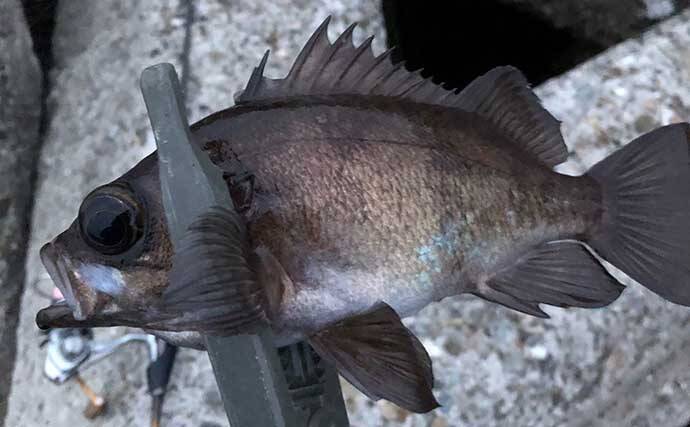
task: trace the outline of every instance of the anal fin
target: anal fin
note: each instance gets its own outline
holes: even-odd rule
[[[542,303],[562,307],[578,307],[593,308],[605,306],[616,300],[625,287],[612,277],[606,270],[586,248],[583,244],[573,241],[556,241],[542,244],[529,252],[488,280],[474,294],[490,301],[498,303],[515,310],[539,317],[549,317],[538,306]]]
[[[422,344],[402,323],[396,312],[388,305],[381,303],[368,313],[343,320],[317,333],[310,338],[310,343],[321,357],[334,363],[340,374],[361,391],[374,400],[382,398],[390,401],[401,407],[416,413],[425,413],[439,406],[432,392],[433,376],[431,361]]]

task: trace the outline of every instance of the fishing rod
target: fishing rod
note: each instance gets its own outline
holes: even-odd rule
[[[178,347],[166,343],[152,335],[143,333],[129,333],[110,340],[96,340],[91,328],[55,328],[46,331],[46,339],[38,346],[47,348],[43,371],[45,377],[57,385],[64,384],[71,380],[75,381],[88,399],[88,403],[83,413],[86,418],[93,419],[103,414],[107,407],[106,399],[92,388],[80,373],[95,365],[129,345],[144,345],[148,348],[149,361],[146,371],[148,390],[151,400],[150,427],[159,427],[163,403]],[[50,298],[55,302],[63,298],[59,290],[55,287]]]
[[[254,334],[223,337],[205,336],[206,346],[230,425],[236,427],[344,427],[349,425],[338,377],[334,367],[318,356],[308,343],[302,342],[278,349],[269,326],[265,326]],[[190,224],[214,206],[233,207],[228,191],[219,171],[191,140],[183,99],[176,71],[171,64],[163,63],[144,69],[141,78],[141,87],[157,146],[161,186],[169,233],[176,249]],[[212,276],[214,271],[204,272]]]

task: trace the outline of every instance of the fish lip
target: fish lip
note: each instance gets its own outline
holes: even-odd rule
[[[68,304],[66,300],[62,300],[38,311],[35,318],[35,322],[39,329],[44,330],[54,328],[90,328],[96,326],[103,322],[96,316],[85,319],[76,319],[72,307]]]
[[[64,322],[73,323],[74,319],[73,310],[66,300],[62,300],[38,311],[35,321],[38,327],[43,330],[55,327],[61,327]]]
[[[55,285],[59,289],[63,296],[68,307],[71,308],[74,319],[81,321],[86,320],[93,312],[95,308],[94,304],[89,304],[84,300],[77,297],[75,290],[75,282],[76,278],[73,273],[72,262],[67,258],[61,255],[61,252],[58,247],[54,242],[50,242],[42,247],[40,251],[40,257],[44,266]],[[64,311],[65,304],[60,304],[58,309]]]

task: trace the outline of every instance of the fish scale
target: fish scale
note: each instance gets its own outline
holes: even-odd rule
[[[342,376],[373,399],[385,398],[413,412],[427,412],[438,406],[433,394],[432,362],[421,343],[399,320],[442,298],[468,293],[530,315],[548,318],[539,306],[598,308],[612,303],[625,288],[599,263],[602,257],[666,300],[690,306],[690,229],[686,220],[690,207],[690,125],[682,123],[659,128],[634,140],[577,178],[552,171],[568,157],[558,121],[544,109],[520,72],[511,66],[498,67],[477,78],[459,93],[449,91],[399,64],[390,63],[389,53],[376,57],[367,42],[355,47],[350,26],[333,44],[327,37],[328,20],[312,35],[284,80],[263,77],[268,54],[260,61],[234,106],[208,116],[191,127],[192,138],[223,173],[234,206],[216,206],[197,219],[173,255],[162,205],[155,152],[116,181],[97,188],[86,197],[73,224],[41,250],[41,259],[68,302],[39,311],[36,322],[43,327],[139,326],[179,343],[199,344],[198,335],[248,334],[267,322],[281,345],[307,339],[320,356],[332,362]]]
[[[412,313],[432,301],[472,289],[476,274],[493,271],[497,263],[536,243],[575,236],[587,227],[586,206],[574,200],[572,211],[564,201],[574,194],[591,191],[590,200],[598,196],[591,187],[578,192],[581,182],[543,168],[541,174],[523,179],[513,172],[525,170],[525,163],[533,163],[500,134],[473,131],[477,117],[455,113],[441,128],[434,123],[449,112],[389,101],[377,103],[362,97],[341,98],[337,105],[323,105],[322,99],[304,99],[292,109],[250,111],[251,122],[268,123],[260,129],[252,127],[253,136],[260,141],[270,141],[263,134],[280,133],[280,142],[273,142],[264,154],[257,145],[242,144],[248,132],[243,129],[241,115],[218,118],[220,124],[208,119],[198,136],[203,139],[220,140],[234,148],[243,169],[254,170],[256,192],[271,188],[271,199],[264,199],[281,228],[292,231],[279,238],[272,229],[253,224],[258,218],[247,218],[254,244],[270,246],[295,285],[295,294],[307,287],[309,298],[285,302],[284,324],[310,325],[315,331],[343,316],[343,310],[331,310],[328,314],[297,307],[324,292],[324,298],[345,283],[357,289],[345,302],[351,315],[362,311],[382,300],[404,315]],[[444,251],[431,251],[420,257],[420,248],[435,246],[447,227],[462,229]],[[348,270],[377,271],[376,280],[353,282]],[[503,161],[499,169],[492,168],[496,161],[479,158],[475,154],[494,150]],[[377,110],[378,120],[367,125],[363,121],[371,108]],[[318,273],[327,268],[338,270],[343,265],[341,276]],[[518,212],[519,224],[507,219],[506,210]],[[552,187],[552,193],[543,190],[536,199],[534,186]],[[395,297],[385,297],[385,288],[398,288]],[[312,270],[306,271],[300,257],[309,258]],[[311,129],[324,123],[338,123],[329,129]],[[310,102],[314,102],[309,115],[300,114]],[[391,129],[404,130],[392,140]],[[354,124],[361,123],[352,138]]]

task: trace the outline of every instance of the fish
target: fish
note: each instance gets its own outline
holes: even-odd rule
[[[268,324],[280,346],[307,340],[322,358],[333,363],[341,375],[373,399],[386,399],[410,411],[424,413],[437,408],[431,360],[419,339],[400,321],[430,304],[466,293],[529,315],[549,318],[540,306],[602,308],[616,300],[625,288],[603,265],[605,260],[665,300],[684,306],[690,305],[690,226],[690,124],[678,123],[660,127],[631,141],[580,176],[562,175],[553,169],[569,157],[558,120],[543,107],[522,73],[512,66],[499,66],[478,77],[460,92],[450,90],[390,59],[390,51],[375,56],[369,38],[360,44],[353,43],[354,23],[331,43],[327,19],[309,39],[284,79],[265,78],[266,53],[231,107],[207,116],[190,127],[191,139],[221,172],[233,206],[215,206],[191,224],[181,246],[175,251],[167,228],[155,151],[116,180],[95,189],[84,198],[73,224],[40,250],[41,261],[66,300],[37,312],[39,327],[102,327],[122,325],[142,328],[177,344],[203,349],[203,335],[247,334]]]

